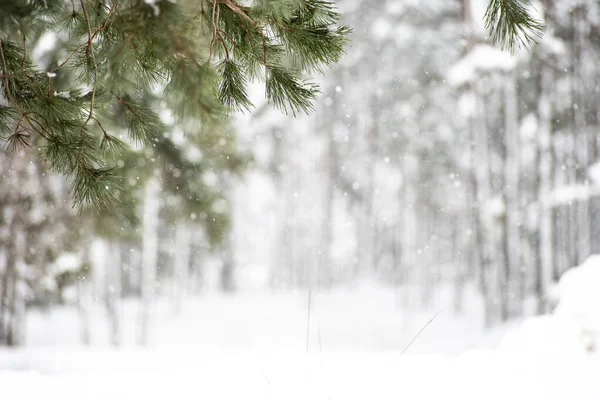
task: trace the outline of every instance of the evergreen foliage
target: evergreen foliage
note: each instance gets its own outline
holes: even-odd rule
[[[162,137],[166,128],[157,114],[162,108],[170,109],[179,124],[186,126],[202,125],[202,129],[221,126],[228,111],[252,109],[247,87],[250,82],[264,81],[268,102],[284,111],[295,114],[311,112],[319,88],[310,77],[311,73],[321,71],[337,62],[344,52],[350,29],[339,25],[339,15],[331,2],[323,0],[257,0],[250,6],[235,0],[168,1],[114,0],[0,0],[0,133],[7,149],[14,150],[34,145],[50,169],[70,177],[73,201],[80,210],[85,204],[113,208],[123,185],[123,176],[115,168],[114,161],[132,144],[146,146]],[[543,25],[532,17],[524,0],[491,0],[485,15],[486,25],[494,42],[510,50],[533,43],[544,31]],[[34,65],[28,48],[50,31],[57,41],[56,58],[44,66]],[[119,135],[120,128],[126,129],[127,135]]]
[[[542,23],[532,16],[531,11],[527,9],[530,6],[528,1],[524,0],[490,0],[484,16],[485,26],[489,33],[494,44],[498,45],[504,50],[508,50],[513,52],[518,48],[530,46],[540,39],[545,31],[545,27]]]
[[[130,144],[150,148],[166,157],[169,147],[165,134],[168,128],[159,117],[159,111],[169,110],[186,133],[201,136],[212,130],[223,132],[224,119],[230,110],[248,110],[252,107],[246,86],[252,81],[265,81],[267,101],[287,112],[310,112],[319,89],[306,75],[331,65],[341,58],[350,29],[338,26],[339,16],[330,2],[321,0],[287,1],[260,0],[249,7],[234,0],[166,1],[149,2],[134,0],[99,1],[95,0],[50,1],[0,0],[0,101],[0,131],[7,148],[13,150],[34,145],[51,169],[72,179],[71,192],[75,204],[79,209],[88,204],[103,208],[113,208],[123,189],[124,177],[114,165]],[[29,49],[42,35],[52,33],[57,41],[56,58],[47,65],[34,65]]]

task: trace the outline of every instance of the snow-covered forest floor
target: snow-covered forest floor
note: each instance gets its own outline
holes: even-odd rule
[[[137,316],[136,303],[124,303],[120,311],[124,346],[120,349],[110,348],[101,333],[109,330],[101,324],[106,319],[100,306],[92,314],[93,345],[87,348],[79,345],[79,322],[76,309],[53,309],[50,313],[30,312],[28,319],[26,347],[14,350],[0,349],[0,387],[9,399],[193,399],[396,399],[400,398],[431,399],[456,397],[463,399],[600,399],[600,358],[597,352],[585,352],[580,332],[569,332],[569,324],[555,316],[547,316],[484,330],[475,290],[466,292],[464,316],[456,316],[449,306],[451,291],[433,300],[429,311],[416,312],[407,300],[416,298],[413,294],[365,283],[359,287],[312,293],[308,331],[309,351],[307,355],[308,292],[291,293],[247,292],[232,295],[210,294],[186,300],[178,316],[167,300],[156,302],[150,346],[143,350],[134,346]],[[426,327],[403,355],[403,350],[424,326]]]

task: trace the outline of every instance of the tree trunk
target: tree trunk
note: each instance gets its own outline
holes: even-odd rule
[[[572,69],[573,73],[572,83],[573,109],[573,134],[575,143],[577,160],[576,165],[576,180],[589,189],[589,181],[587,175],[587,168],[589,164],[589,131],[586,126],[586,81],[584,51],[586,43],[587,27],[587,21],[585,5],[577,5],[572,11],[572,23],[574,32]],[[577,226],[577,237],[576,264],[581,264],[590,254],[590,216],[589,207],[590,201],[588,197],[584,197],[577,203]]]
[[[538,172],[539,176],[538,196],[539,214],[539,241],[539,255],[535,273],[535,289],[537,300],[537,312],[541,314],[548,311],[548,284],[550,283],[554,264],[553,243],[553,211],[548,202],[552,188],[552,140],[551,123],[552,113],[550,99],[550,89],[553,84],[553,76],[552,69],[548,65],[548,59],[543,59],[539,79],[538,109],[539,123],[537,136],[539,152],[538,158],[539,162]]]
[[[119,306],[121,295],[121,247],[119,243],[111,240],[107,245],[109,252],[106,258],[106,290],[105,294],[106,307],[109,323],[109,340],[111,345],[116,347],[120,345],[120,329]]]
[[[511,292],[517,300],[522,297],[517,293],[520,287],[521,271],[520,243],[521,239],[519,221],[519,181],[520,169],[518,119],[516,84],[516,71],[511,71],[504,85],[505,107],[505,147],[504,174],[504,187],[503,194],[506,208],[504,222],[504,271],[501,282],[502,302],[502,320],[506,321],[516,309],[511,303]]]
[[[82,279],[80,277],[76,280],[77,296],[77,303],[80,331],[81,343],[85,346],[91,345],[90,314],[91,299],[90,284],[87,279]],[[91,235],[86,235],[86,239],[82,241],[83,246],[81,256],[82,263],[90,268],[92,264],[90,250],[92,243]]]
[[[491,188],[488,135],[485,118],[485,109],[482,96],[480,96],[481,91],[476,82],[473,90],[479,106],[473,119],[472,137],[474,144],[475,183],[477,194],[476,198],[478,208],[476,230],[477,243],[480,248],[480,270],[479,274],[481,291],[484,297],[486,326],[491,326],[494,316],[496,291],[491,289],[498,287],[494,284],[493,273],[498,270],[492,261],[494,234],[491,223],[488,219],[486,208],[491,197]]]
[[[175,242],[174,273],[172,279],[172,300],[173,312],[177,315],[181,313],[182,300],[188,293],[188,286],[190,262],[190,241],[191,231],[185,222],[178,222],[176,226]]]
[[[233,292],[236,288],[234,276],[235,264],[233,242],[230,236],[226,242],[223,254],[222,267],[221,265],[220,278],[221,290],[225,292]]]
[[[325,183],[323,212],[323,216],[321,220],[318,268],[318,287],[329,287],[333,281],[331,252],[332,240],[333,218],[335,189],[334,185],[338,168],[337,163],[337,153],[334,132],[335,122],[332,126],[327,128],[327,151],[325,154]],[[338,104],[334,103],[331,107],[336,108]]]
[[[160,184],[155,178],[151,178],[145,187],[143,222],[142,267],[141,265],[141,300],[138,344],[145,347],[149,342],[150,314],[152,309],[155,293],[157,265],[158,237],[159,209],[159,200]]]

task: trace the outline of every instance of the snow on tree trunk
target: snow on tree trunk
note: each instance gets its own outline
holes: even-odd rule
[[[158,246],[159,201],[160,185],[156,178],[151,178],[146,185],[144,200],[143,223],[143,235],[141,267],[141,301],[138,343],[142,346],[148,345],[149,341],[150,315],[152,308],[155,294]]]

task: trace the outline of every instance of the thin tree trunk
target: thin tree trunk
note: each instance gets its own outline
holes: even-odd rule
[[[174,267],[173,286],[172,301],[174,313],[177,315],[181,313],[182,300],[188,293],[188,286],[190,262],[190,241],[191,231],[185,222],[178,222],[176,227]]]
[[[488,134],[486,125],[483,98],[479,95],[481,91],[476,83],[473,90],[478,102],[479,108],[473,120],[473,128],[472,132],[474,145],[474,159],[476,167],[475,170],[475,179],[477,194],[477,204],[478,208],[476,232],[477,242],[480,247],[480,285],[485,303],[485,316],[486,326],[491,326],[494,316],[494,307],[496,291],[489,288],[495,288],[492,276],[493,272],[497,270],[493,264],[492,259],[493,232],[489,224],[493,222],[486,220],[486,206],[491,197],[490,167],[489,156]]]
[[[549,96],[549,92],[553,82],[553,76],[551,68],[547,65],[548,60],[542,60],[542,67],[540,73],[538,104],[539,126],[537,135],[539,151],[539,182],[538,191],[539,219],[539,261],[536,265],[535,278],[535,288],[537,299],[537,312],[541,314],[548,311],[548,285],[551,279],[554,264],[553,243],[553,210],[547,202],[552,188],[552,152],[551,125],[552,111]]]
[[[8,312],[9,296],[9,283],[11,279],[11,269],[10,258],[7,253],[9,253],[11,249],[7,249],[6,254],[5,252],[4,266],[1,285],[0,290],[0,343],[5,343],[8,329],[8,320],[9,316]]]
[[[328,127],[328,149],[325,155],[325,184],[323,212],[320,229],[320,244],[318,266],[318,286],[323,287],[328,287],[332,282],[332,266],[331,251],[332,241],[333,215],[334,197],[335,193],[334,188],[335,177],[337,169],[337,157],[333,127]],[[337,106],[334,103],[333,107]]]
[[[88,281],[84,279],[76,279],[77,297],[78,295],[77,304],[79,321],[81,341],[84,346],[89,346],[91,343],[90,316],[89,308],[91,304],[90,299],[90,285]],[[90,235],[88,234],[83,242],[82,259],[83,264],[88,266],[88,269],[92,264],[90,253],[90,250],[92,242]]]
[[[504,199],[506,207],[504,234],[504,264],[504,270],[501,290],[502,294],[502,320],[507,320],[512,312],[516,311],[517,306],[511,305],[510,293],[514,293],[516,299],[522,298],[518,293],[521,267],[520,246],[521,237],[519,223],[519,177],[520,173],[519,152],[520,147],[519,142],[516,82],[516,71],[511,71],[506,83],[504,84],[505,108],[505,150],[506,156],[504,162]]]
[[[230,236],[226,242],[223,255],[223,259],[221,269],[220,278],[221,290],[225,292],[233,292],[236,288],[234,279],[235,261],[233,253],[233,242]]]
[[[586,27],[587,23],[585,5],[578,5],[572,11],[574,35],[573,58],[573,83],[572,87],[574,104],[573,109],[573,134],[575,143],[577,160],[576,167],[576,178],[580,183],[589,188],[589,181],[587,177],[587,168],[589,164],[589,131],[586,126],[586,104],[585,95],[586,91],[585,60],[583,54],[586,43]],[[578,202],[577,206],[577,240],[576,263],[581,264],[590,254],[590,227],[589,198],[585,197]]]
[[[145,188],[143,224],[142,264],[141,269],[141,306],[138,343],[142,346],[146,346],[149,342],[150,314],[152,309],[155,293],[157,262],[158,240],[159,206],[159,198],[160,184],[155,178],[151,178]]]
[[[22,328],[24,321],[25,306],[21,291],[19,288],[20,280],[19,266],[23,265],[26,251],[25,234],[18,223],[15,230],[12,233],[13,243],[12,243],[14,255],[10,286],[10,300],[8,311],[10,317],[8,325],[6,344],[10,347],[15,347],[21,344],[22,332]],[[23,216],[17,216],[19,219]]]
[[[109,252],[106,258],[106,293],[106,306],[109,322],[109,340],[111,345],[116,347],[120,345],[120,332],[119,305],[121,294],[121,252],[120,243],[111,241],[106,244]]]

